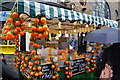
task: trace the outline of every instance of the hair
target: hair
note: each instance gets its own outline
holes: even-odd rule
[[[74,34],[71,35],[74,36]]]
[[[0,54],[1,55],[4,57],[4,55],[5,54],[1,53]]]

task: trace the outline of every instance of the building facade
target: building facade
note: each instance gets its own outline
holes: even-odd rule
[[[68,4],[68,7],[71,3],[72,5],[73,3],[74,7],[73,9],[77,11],[78,11],[88,14],[101,17],[113,20],[117,20],[118,18],[118,13],[119,15],[118,11],[119,13],[118,8],[118,1],[115,1],[113,2],[109,0],[89,0],[91,1],[87,0],[69,0],[70,3],[65,3]],[[82,5],[87,9],[84,11],[82,11]],[[83,1],[85,3],[80,3],[80,1]]]

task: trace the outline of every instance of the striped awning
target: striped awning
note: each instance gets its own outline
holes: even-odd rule
[[[26,13],[31,17],[35,17],[40,14],[45,16],[47,19],[51,19],[56,17],[57,18],[61,21],[67,20],[74,21],[80,21],[81,23],[86,22],[89,24],[94,24],[96,26],[100,25],[98,24],[104,25],[108,27],[112,27],[117,28],[118,26],[118,22],[116,21],[111,20],[99,17],[86,14],[78,12],[79,11],[75,11],[66,9],[53,6],[40,3],[29,1],[26,1],[22,2],[18,2],[18,13]]]

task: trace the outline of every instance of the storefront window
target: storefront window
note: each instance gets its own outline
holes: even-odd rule
[[[104,18],[111,19],[111,15],[110,8],[108,4],[105,0],[95,0],[93,7],[94,8],[93,11],[93,15],[96,16],[103,17]]]

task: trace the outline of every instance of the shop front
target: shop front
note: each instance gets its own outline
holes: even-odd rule
[[[96,26],[107,27],[112,27],[116,28],[118,24],[116,23],[118,22],[110,20],[103,18],[90,15],[89,15],[75,11],[48,5],[41,3],[34,2],[30,1],[26,1],[22,2],[16,2],[17,5],[14,6],[12,11],[11,11],[10,15],[7,19],[2,32],[1,38],[7,40],[13,40],[14,43],[15,41],[15,51],[14,56],[15,54],[14,65],[18,68],[21,78],[23,79],[48,80],[67,80],[65,79],[71,80],[75,79],[76,80],[80,80],[78,79],[85,80],[92,80],[96,79],[93,72],[96,67],[96,60],[97,50],[95,54],[85,54],[78,55],[77,51],[72,49],[73,50],[69,50],[69,47],[65,47],[65,49],[64,50],[60,50],[58,46],[60,41],[59,39],[57,40],[51,39],[51,34],[56,34],[58,38],[59,33],[60,34],[65,34],[84,33],[89,32],[96,29]],[[67,41],[68,37],[63,39],[66,39],[60,42],[64,42],[63,47],[67,45]]]

